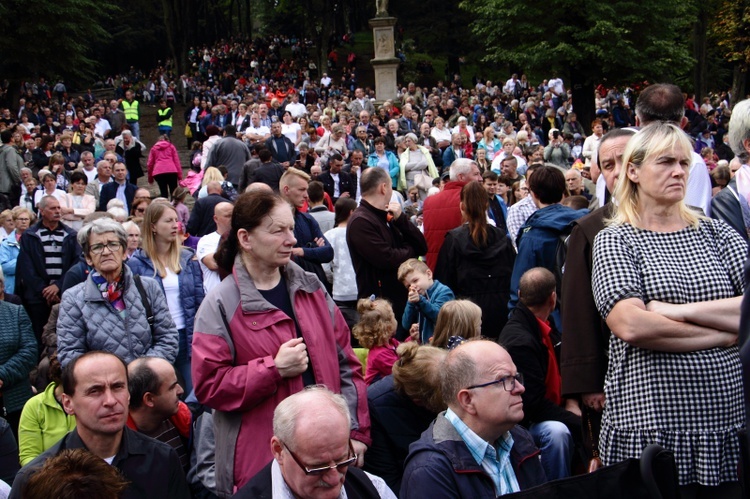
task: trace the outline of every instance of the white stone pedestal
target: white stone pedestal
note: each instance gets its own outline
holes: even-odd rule
[[[399,59],[395,57],[394,29],[397,19],[393,17],[377,17],[370,20],[369,24],[373,31],[374,48],[375,58],[371,60],[375,76],[375,82],[376,102],[381,103],[387,100],[392,100],[396,98],[398,90],[397,81],[397,70],[400,63]]]

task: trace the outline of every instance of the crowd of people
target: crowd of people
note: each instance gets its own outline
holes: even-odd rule
[[[556,76],[535,86],[515,74],[504,84],[405,86],[395,99],[376,104],[372,89],[359,87],[351,67],[336,82],[309,62],[307,41],[275,37],[191,49],[192,73],[176,77],[168,64],[137,84],[135,74],[117,80],[114,99],[74,98],[32,84],[0,120],[0,395],[0,492],[13,497],[63,497],[63,489],[97,497],[497,497],[637,457],[652,442],[673,452],[682,497],[740,497],[740,432],[746,425],[739,338],[750,217],[746,208],[750,187],[750,99],[730,107],[724,95],[698,104],[673,85],[651,84],[636,94],[597,88],[597,117],[586,129],[578,122],[562,79]],[[184,165],[173,142],[176,105],[186,103],[184,135],[192,153]],[[156,105],[158,141],[145,144],[140,126],[142,106]],[[160,193],[137,185],[141,176]]]

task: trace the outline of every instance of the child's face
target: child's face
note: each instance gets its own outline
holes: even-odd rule
[[[406,275],[405,281],[407,287],[414,287],[417,292],[424,295],[429,288],[433,286],[433,280],[432,273],[429,269],[425,272],[417,271],[415,270]]]

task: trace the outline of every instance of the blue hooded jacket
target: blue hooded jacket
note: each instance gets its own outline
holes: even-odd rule
[[[517,241],[518,252],[511,277],[511,296],[508,307],[510,313],[518,301],[518,290],[520,279],[526,271],[536,267],[544,267],[555,273],[556,258],[559,236],[572,230],[572,222],[588,214],[589,210],[585,209],[577,210],[558,204],[553,204],[540,209],[531,215],[519,232],[519,237]],[[558,309],[552,315],[557,330],[562,331]]]

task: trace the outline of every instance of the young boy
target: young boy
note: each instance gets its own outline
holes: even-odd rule
[[[402,325],[404,329],[412,331],[414,326],[418,324],[421,344],[429,344],[429,340],[432,336],[439,311],[443,304],[454,299],[454,294],[449,287],[433,279],[433,275],[427,264],[419,260],[412,258],[401,264],[398,270],[398,279],[408,290],[408,299],[402,320]]]

